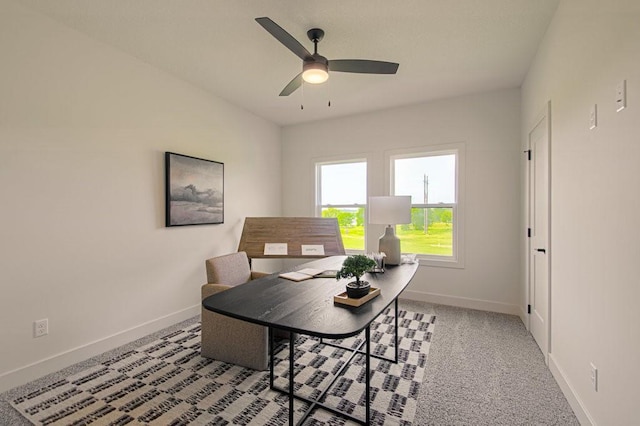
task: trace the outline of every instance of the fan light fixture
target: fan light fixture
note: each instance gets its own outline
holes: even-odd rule
[[[306,62],[303,66],[302,78],[305,82],[313,84],[317,84],[324,83],[329,77],[327,65],[319,62]]]

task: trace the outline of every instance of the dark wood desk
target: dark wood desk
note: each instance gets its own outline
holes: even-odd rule
[[[205,299],[202,303],[206,309],[220,314],[269,327],[270,341],[272,341],[273,329],[281,329],[291,332],[290,343],[289,370],[293,371],[294,334],[298,333],[328,339],[337,339],[354,336],[365,330],[366,380],[366,413],[364,421],[317,402],[293,394],[293,374],[289,374],[289,389],[285,392],[289,393],[289,423],[293,424],[293,398],[299,398],[312,404],[307,414],[317,406],[324,408],[347,417],[360,423],[369,424],[370,416],[369,398],[370,378],[370,323],[381,313],[394,302],[396,311],[396,361],[397,359],[397,298],[408,285],[418,269],[418,263],[390,267],[382,274],[365,274],[364,279],[370,282],[372,286],[382,289],[380,295],[358,308],[334,304],[333,296],[344,291],[344,286],[349,280],[344,279],[339,281],[334,278],[316,278],[300,282],[296,282],[280,278],[277,273],[255,280],[216,294]],[[307,267],[322,269],[339,269],[346,256],[335,256],[310,262],[293,269],[301,269]],[[274,390],[284,391],[273,386],[273,344],[271,344],[271,385]]]

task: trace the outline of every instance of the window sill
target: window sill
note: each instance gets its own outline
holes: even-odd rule
[[[347,255],[353,255],[362,254],[366,254],[366,251],[364,250],[349,249],[345,249],[346,256]]]

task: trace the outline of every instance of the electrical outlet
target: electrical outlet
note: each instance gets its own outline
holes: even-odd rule
[[[590,370],[591,370],[590,374],[590,378],[592,385],[593,389],[597,392],[598,388],[598,375],[596,366],[592,363],[590,363]]]
[[[48,319],[43,319],[35,321],[34,322],[34,338],[44,336],[48,334]]]

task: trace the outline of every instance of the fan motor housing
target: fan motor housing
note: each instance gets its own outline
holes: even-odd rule
[[[321,64],[327,67],[329,62],[327,58],[319,54],[315,53],[310,57],[304,60],[303,67],[304,69],[304,65],[311,63],[316,63]]]

